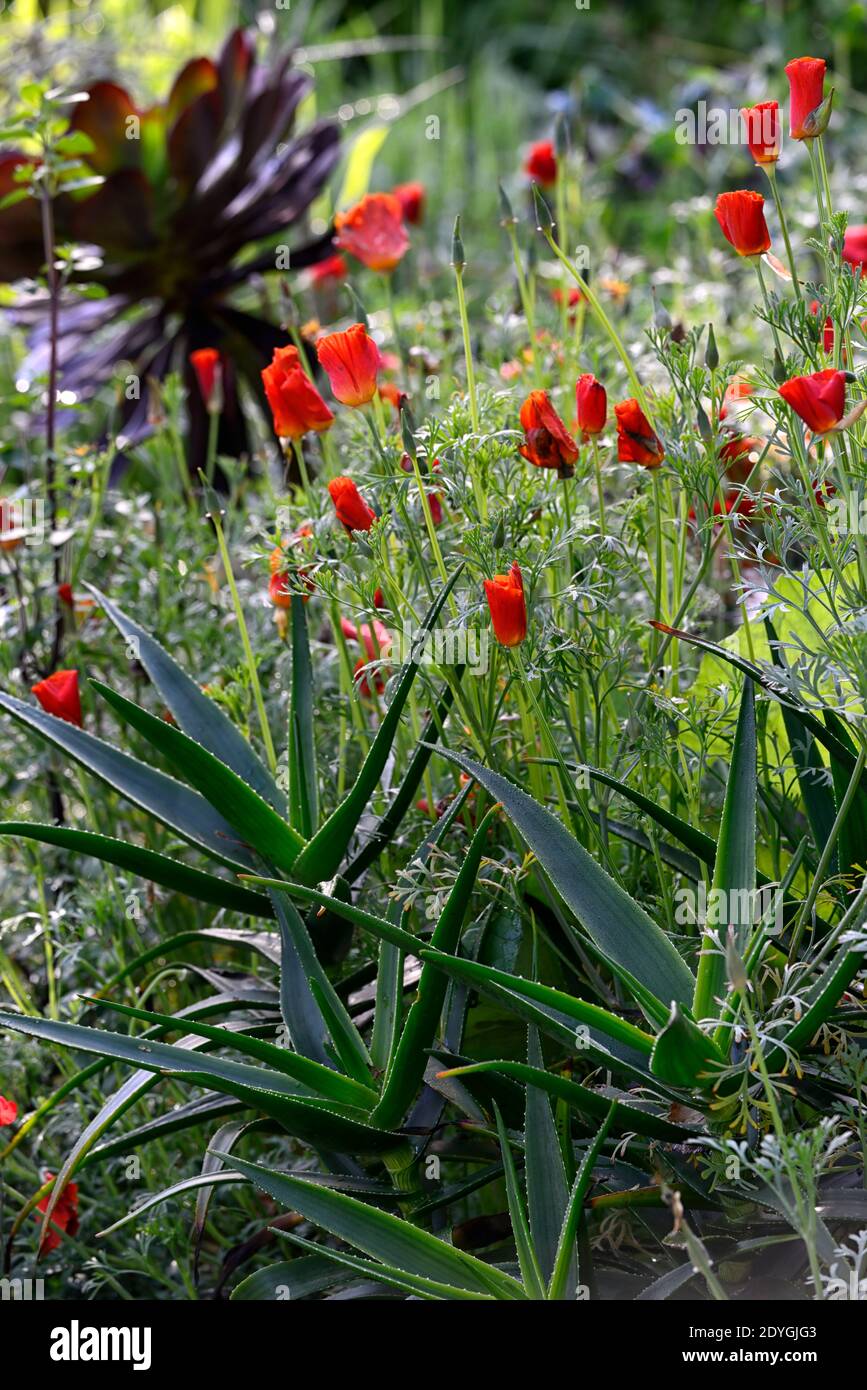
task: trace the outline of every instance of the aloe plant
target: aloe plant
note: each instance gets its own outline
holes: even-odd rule
[[[396,801],[405,809],[434,753],[454,762],[470,780],[447,814],[431,829],[413,860],[420,869],[436,844],[446,842],[474,784],[495,802],[477,821],[469,847],[429,938],[407,929],[405,885],[384,916],[353,901],[350,888],[372,861],[355,843],[360,820],[386,764],[418,667],[411,657],[395,679],[392,697],[353,786],[328,815],[319,813],[305,606],[297,595],[291,608],[293,676],[288,728],[290,791],[288,798],[250,744],[158,642],[96,589],[93,596],[140,661],[173,719],[169,724],[98,681],[92,686],[122,721],[148,742],[184,781],[8,694],[0,704],[11,716],[182,838],[212,863],[208,871],[90,830],[7,821],[0,830],[114,864],[181,894],[264,921],[267,932],[213,927],[210,938],[248,943],[280,966],[276,985],[214,995],[174,1016],[112,999],[112,982],[85,1003],[146,1025],[137,1035],[4,1011],[0,1026],[97,1058],[60,1089],[47,1108],[114,1061],[132,1069],[77,1140],[53,1186],[57,1195],[75,1172],[167,1131],[228,1116],[200,1174],[148,1199],[145,1208],[189,1190],[205,1203],[219,1183],[248,1180],[363,1254],[328,1249],[327,1260],[417,1296],[432,1298],[572,1298],[581,1282],[581,1231],[595,1166],[613,1142],[625,1142],[648,1176],[684,1145],[731,1133],[758,1102],[768,1069],[797,1054],[801,1071],[822,1086],[810,1046],[861,963],[848,941],[867,915],[864,889],[826,938],[804,1010],[763,995],[767,1026],[758,1030],[747,998],[761,963],[777,945],[762,924],[722,923],[684,950],[589,854],[555,815],[500,772],[424,738],[411,759]],[[479,960],[462,930],[500,812],[527,849],[576,940],[615,980],[628,1009],[595,1002]],[[431,1212],[449,1202],[430,1198],[421,1175],[426,1139],[414,1136],[413,1114],[426,1095],[462,1107],[500,1148],[486,1181],[503,1180],[518,1266],[506,1269],[446,1244],[425,1229]],[[735,894],[756,889],[756,685],[774,688],[761,669],[747,668],[717,842],[601,771],[596,777],[631,799],[712,873],[712,887]],[[373,1032],[359,1029],[315,951],[318,912],[344,920],[379,951]],[[477,1060],[460,1054],[469,989],[526,1028],[526,1057]],[[233,1156],[232,1146],[256,1123],[276,1127],[320,1154],[319,1175],[278,1173]],[[105,1134],[133,1104],[168,1076],[203,1092],[181,1112],[110,1140]],[[821,739],[845,769],[855,762],[850,750],[807,711],[790,702],[789,717]],[[421,960],[415,1000],[404,1016],[398,1002],[405,961]],[[374,854],[389,843],[401,821],[393,805],[367,840]],[[346,1163],[381,1165],[388,1180],[348,1180]],[[457,577],[457,571],[432,603],[422,627],[431,629]],[[517,1125],[527,1188],[522,1191],[512,1136]],[[569,1066],[546,1066],[540,1038]],[[400,1210],[384,1213],[374,1204],[392,1192]],[[225,1014],[256,1005],[254,1017],[226,1021]],[[314,1260],[319,1247],[283,1231]],[[42,1194],[37,1192],[16,1217],[17,1230]],[[732,1047],[747,1019],[750,1047]],[[788,918],[796,922],[806,900],[792,901]],[[45,1107],[14,1136],[16,1145]]]

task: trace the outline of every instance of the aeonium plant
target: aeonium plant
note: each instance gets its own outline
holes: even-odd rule
[[[237,392],[241,380],[265,408],[260,374],[284,336],[273,324],[233,302],[234,293],[256,275],[279,266],[294,271],[317,263],[332,254],[330,234],[304,239],[303,220],[336,164],[338,128],[326,119],[297,131],[297,111],[312,84],[286,51],[260,61],[253,33],[239,29],[230,35],[218,57],[192,59],[177,76],[165,101],[142,111],[127,91],[111,81],[95,81],[72,106],[66,136],[83,169],[79,186],[60,193],[52,205],[57,239],[92,248],[85,267],[68,275],[70,291],[80,282],[101,286],[105,297],[82,299],[68,292],[60,310],[58,375],[63,389],[86,400],[111,376],[118,361],[131,362],[142,383],[182,370],[189,393],[191,463],[205,466],[209,417],[189,357],[202,347],[219,350],[224,365],[218,448],[227,455],[245,453],[249,439]],[[0,281],[38,275],[46,261],[38,199],[17,199],[36,158],[28,149],[0,151]],[[38,295],[21,304],[16,316],[32,330],[32,349],[24,374],[44,372],[51,344],[47,301]],[[117,432],[133,444],[149,431],[147,390],[123,404]]]

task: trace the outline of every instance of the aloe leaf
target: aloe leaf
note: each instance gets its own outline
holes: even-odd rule
[[[216,1185],[244,1183],[246,1180],[237,1172],[218,1172],[210,1171],[193,1175],[175,1183],[157,1193],[150,1194],[135,1207],[107,1227],[95,1233],[97,1239],[104,1238],[136,1220],[155,1207],[178,1196],[182,1196],[190,1192],[196,1192],[202,1188],[211,1189]]]
[[[209,1040],[216,1046],[229,1048],[253,1058],[293,1079],[312,1093],[340,1104],[368,1109],[378,1098],[377,1093],[354,1080],[299,1054],[249,1035],[203,1023],[186,1017],[182,1019],[104,999],[100,1000],[84,995],[88,1002],[101,1005],[123,1015],[168,1029],[177,1028]]]
[[[633,1049],[640,1054],[651,1055],[654,1041],[652,1036],[601,1007],[546,985],[518,976],[512,975],[481,963],[449,955],[431,948],[423,948],[420,953],[422,959],[429,960],[445,970],[478,985],[490,982],[557,1011],[581,1024],[592,1027]]]
[[[148,881],[206,903],[244,914],[265,918],[274,917],[273,907],[265,895],[253,892],[233,882],[185,865],[177,859],[108,836],[59,825],[46,825],[27,822],[11,821],[0,823],[0,834],[29,839],[59,847],[109,863],[135,874]]]
[[[254,874],[243,874],[245,880],[261,884],[271,892],[281,893],[289,897],[296,897],[302,901],[324,907],[379,939],[391,942],[402,950],[417,954],[420,941],[417,937],[386,919],[377,916],[322,891],[295,882],[268,878]]]
[[[501,804],[570,910],[574,913],[605,958],[624,967],[660,1000],[690,1002],[695,984],[691,972],[665,933],[621,887],[601,868],[556,818],[511,781],[466,757],[441,748],[440,753],[474,778]]]
[[[710,1089],[719,1076],[720,1069],[726,1065],[726,1059],[715,1044],[682,1009],[678,1004],[673,1004],[669,1020],[656,1039],[651,1057],[650,1067],[653,1074],[669,1084],[686,1088]]]
[[[177,728],[144,710],[98,681],[91,679],[91,684],[122,719],[141,734],[179,770],[214,807],[220,806],[244,843],[258,856],[286,871],[290,871],[304,845],[302,837],[248,784],[204,747]]]
[[[725,960],[721,950],[729,925],[734,929],[737,949],[743,955],[751,928],[756,884],[756,801],[757,797],[755,687],[752,679],[745,679],[732,751],[711,889],[711,902],[724,904],[726,910],[720,914],[715,930],[718,940],[705,931],[699,961],[692,1013],[697,1020],[710,1016],[715,1007],[715,1001],[725,990]],[[743,914],[744,894],[749,902],[749,914]],[[737,920],[746,915],[747,921]]]
[[[574,1181],[563,1226],[555,1267],[548,1290],[548,1296],[552,1301],[567,1297],[569,1275],[571,1262],[577,1253],[575,1247],[584,1201],[592,1179],[593,1168],[615,1117],[617,1102],[613,1101],[604,1122],[593,1141],[588,1147]]]
[[[163,646],[93,585],[85,585],[126,641],[129,649],[144,668],[177,723],[179,728],[228,766],[278,812],[285,813],[287,801],[254,750],[226,714],[175,661]]]
[[[450,1069],[450,1074],[461,1076],[489,1073],[511,1078],[525,1086],[538,1088],[554,1099],[564,1101],[568,1107],[586,1118],[603,1120],[610,1110],[610,1096],[590,1089],[566,1077],[518,1062],[504,1059],[473,1063]],[[615,1133],[634,1133],[649,1138],[675,1143],[687,1140],[695,1131],[656,1116],[630,1103],[628,1093],[621,1096],[619,1092],[616,1098],[618,1102],[616,1118],[613,1122]]]
[[[289,813],[290,824],[308,841],[316,830],[319,816],[313,709],[313,675],[305,604],[303,595],[293,593],[291,601],[291,638],[292,660],[288,739]]]
[[[368,841],[342,873],[349,884],[355,882],[391,841],[406,812],[412,806],[433,751],[432,746],[436,740],[454,701],[454,685],[446,685],[435,712],[422,728],[421,735],[398,788],[387,809],[375,826]],[[463,673],[463,666],[454,670],[453,682],[459,681]]]
[[[299,1095],[298,1085],[280,1073],[187,1051],[181,1047],[53,1021],[0,1013],[0,1026],[64,1046],[112,1058],[154,1073],[182,1076],[187,1080],[237,1097],[256,1110],[278,1119],[288,1132],[309,1143],[343,1152],[377,1153],[401,1143],[400,1136],[388,1134],[350,1116],[339,1113],[320,1100]]]
[[[85,1158],[80,1166],[85,1167],[137,1150],[143,1145],[157,1139],[165,1138],[188,1129],[208,1124],[229,1115],[237,1114],[242,1107],[242,1103],[231,1097],[216,1095],[202,1098],[173,1108],[124,1133],[97,1145]],[[147,1073],[147,1081],[153,1085],[155,1078]]]
[[[328,818],[299,855],[294,868],[294,877],[304,883],[312,883],[332,878],[340,866],[356,828],[378,784],[389,757],[402,713],[420,663],[411,656],[399,674],[396,690],[354,784],[345,799]],[[462,563],[454,572],[431,605],[421,625],[420,638],[431,630],[463,567]]]
[[[250,1179],[254,1184],[286,1208],[300,1212],[306,1219],[384,1264],[417,1276],[460,1289],[502,1298],[522,1299],[524,1294],[520,1283],[504,1273],[395,1216],[368,1205],[348,1195],[318,1187],[311,1182],[229,1156],[227,1162]]]
[[[529,1083],[526,1088],[525,1140],[525,1172],[530,1228],[541,1274],[547,1287],[553,1273],[559,1238],[568,1201],[569,1191],[559,1140],[549,1099],[545,1091]],[[544,1070],[544,1065],[538,1031],[531,1027],[528,1031],[528,1063],[533,1070]],[[577,1276],[577,1263],[573,1261],[572,1294]]]
[[[840,871],[847,875],[862,873],[867,862],[867,792],[864,787],[864,781],[860,778],[858,786],[854,790],[838,831],[837,856]],[[834,812],[832,824],[847,795],[853,774],[851,770],[847,771],[836,758],[831,758],[831,771],[834,796]],[[825,720],[832,733],[855,755],[845,724],[832,709],[825,709],[824,714]]]
[[[410,1009],[387,1076],[381,1099],[374,1112],[374,1122],[389,1128],[399,1123],[422,1081],[427,1058],[426,1050],[432,1046],[445,999],[448,982],[447,975],[429,965],[424,965],[418,982],[417,997]],[[431,938],[431,946],[448,954],[456,950],[483,854],[487,843],[490,826],[496,812],[494,807],[481,819]]]
[[[200,795],[175,779],[150,767],[68,722],[0,692],[0,707],[63,751],[141,809],[151,814],[191,842],[222,862],[236,868],[251,868],[254,861],[246,846],[242,844],[233,826]]]
[[[346,1009],[333,987],[317,956],[305,924],[290,898],[275,879],[269,889],[280,929],[281,945],[280,1003],[283,1019],[296,1050],[330,1066],[334,1065],[325,1047],[325,1040],[330,1033],[332,1042],[354,1076],[369,1085],[369,1059],[366,1048]]]
[[[277,1301],[306,1299],[350,1278],[348,1273],[343,1273],[339,1265],[325,1254],[317,1253],[290,1260],[273,1263],[250,1274],[234,1287],[229,1296],[232,1301]]]
[[[493,1295],[475,1292],[408,1273],[391,1265],[361,1258],[342,1250],[327,1248],[327,1257],[336,1266],[375,1282],[379,1282],[399,1290],[415,1298],[442,1301],[493,1301]],[[301,1249],[312,1253],[324,1248],[292,1232],[277,1230],[276,1235]]]
[[[863,933],[867,915],[867,884],[865,883],[834,930],[841,943],[826,968],[807,993],[805,1009],[783,1039],[785,1047],[796,1053],[811,1042],[817,1031],[835,1009],[841,996],[863,966],[864,960]],[[771,1049],[766,1060],[771,1067],[778,1062],[781,1053]],[[853,937],[851,944],[847,937]]]
[[[437,962],[446,972],[469,983],[504,1009],[557,1041],[571,1054],[579,1054],[585,1060],[631,1077],[646,1084],[653,1079],[649,1070],[649,1052],[640,1051],[608,1036],[585,1022],[576,1027],[574,1019],[555,1007],[535,1000],[495,981],[489,976],[471,978],[463,972],[465,965],[473,963],[461,958],[443,956]]]
[[[534,1300],[543,1300],[546,1295],[546,1288],[532,1242],[527,1214],[520,1188],[509,1139],[499,1109],[495,1105],[494,1110],[504,1174],[509,1215],[524,1287],[527,1297]]]
[[[399,1029],[403,992],[403,952],[391,942],[380,941],[374,1019],[370,1046],[371,1062],[385,1074],[390,1070],[400,1035]],[[423,871],[434,847],[447,832],[463,808],[470,791],[468,784],[457,796],[441,818],[428,830],[411,860],[414,873]],[[398,927],[406,906],[409,889],[392,897],[387,913],[388,921]]]

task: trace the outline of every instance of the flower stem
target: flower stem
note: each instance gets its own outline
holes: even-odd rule
[[[234,610],[240,633],[254,699],[259,719],[261,732],[269,767],[273,775],[277,770],[277,758],[267,717],[255,660],[233,571],[230,555],[219,516],[216,512],[212,512],[210,518],[214,527],[218,546],[232,600]]]

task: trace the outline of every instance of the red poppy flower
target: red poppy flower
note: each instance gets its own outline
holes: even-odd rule
[[[664,459],[664,447],[635,399],[631,398],[614,406],[617,426],[618,461],[636,463],[651,470],[659,467]]]
[[[334,220],[336,232],[335,245],[351,254],[372,270],[390,271],[398,264],[409,248],[410,242],[404,223],[401,203],[392,193],[366,194],[359,203],[345,213],[337,213]]]
[[[530,149],[524,167],[525,173],[533,180],[543,187],[552,185],[556,182],[558,169],[553,143],[549,141],[542,141],[533,144]]]
[[[764,446],[762,440],[734,433],[731,438],[721,447],[720,456],[726,465],[725,474],[730,481],[741,483],[745,482],[752,471],[754,465],[752,455],[761,453]]]
[[[189,354],[189,361],[195,372],[202,397],[207,410],[220,409],[221,379],[221,361],[219,352],[213,348],[201,348]]]
[[[779,394],[792,408],[814,433],[821,434],[833,429],[845,414],[845,391],[846,377],[843,371],[829,368],[814,374],[796,377],[784,382],[779,388]]]
[[[861,268],[862,272],[867,268],[867,224],[860,224],[848,228],[845,232],[842,253],[843,259],[856,268]]]
[[[331,282],[338,282],[344,280],[348,273],[348,265],[344,257],[338,253],[318,263],[310,268],[310,277],[313,283],[318,286]]]
[[[771,242],[764,215],[764,198],[759,193],[749,190],[739,190],[718,195],[714,213],[724,235],[740,256],[761,255],[770,249]]]
[[[32,691],[44,710],[50,714],[81,727],[82,723],[82,714],[79,691],[77,670],[60,670],[33,686]]]
[[[768,101],[740,111],[749,150],[756,163],[761,165],[774,163],[779,159],[781,146],[782,133],[778,102]]]
[[[834,348],[834,330],[832,316],[826,316],[823,328],[823,349],[826,355],[832,355]],[[818,300],[813,300],[810,304],[810,311],[813,316],[820,318],[824,311]]]
[[[394,187],[392,191],[393,195],[400,203],[405,221],[411,225],[419,225],[423,218],[426,190],[424,185],[419,182],[407,182]]]
[[[268,592],[270,601],[275,607],[283,609],[290,609],[293,591],[289,585],[287,572],[283,571],[272,573],[269,583]]]
[[[357,531],[368,532],[376,519],[376,515],[363,499],[354,481],[346,476],[339,476],[328,483],[328,488],[338,519],[348,532]]]
[[[369,662],[376,662],[387,656],[392,644],[392,635],[378,620],[374,620],[373,627],[363,623],[359,629],[347,618],[341,618],[341,630],[347,639],[360,642],[365,649],[366,657],[360,658],[354,668],[354,675],[361,694],[368,698],[371,692],[368,680],[368,672],[364,669]],[[383,673],[377,670],[374,675],[374,686],[378,694],[382,694],[386,687]]]
[[[72,588],[69,583],[63,583],[58,586],[57,592],[58,596],[63,603],[70,608],[74,607],[74,597]]]
[[[590,373],[584,373],[579,377],[576,386],[577,427],[582,431],[585,438],[597,435],[605,428],[607,417],[607,394],[603,385]]]
[[[519,646],[527,636],[527,612],[523,586],[522,573],[517,563],[513,563],[507,575],[495,575],[492,579],[483,581],[495,636],[500,644],[507,647]]]
[[[18,1108],[16,1103],[0,1095],[0,1127],[10,1125],[15,1121],[18,1112]]]
[[[332,333],[321,338],[316,345],[318,359],[328,376],[333,394],[344,405],[355,407],[370,403],[377,389],[377,373],[380,363],[380,355],[376,343],[368,334],[362,324],[356,323],[344,332]]]
[[[543,390],[533,390],[523,404],[520,411],[520,422],[525,434],[524,444],[518,447],[520,454],[535,466],[545,468],[556,468],[565,476],[569,475],[579,452],[578,447],[551,403],[548,394]]]
[[[813,137],[817,132],[809,128],[808,118],[823,102],[826,65],[825,60],[808,57],[802,57],[789,62],[785,69],[790,88],[790,136],[799,140]]]
[[[74,1237],[79,1230],[78,1189],[76,1183],[68,1183],[63,1190],[55,1206],[48,1226],[39,1247],[39,1258],[60,1246],[62,1231]],[[47,1193],[37,1205],[37,1212],[45,1213],[53,1194]],[[54,1175],[46,1172],[46,1181],[51,1180]]]
[[[333,423],[334,416],[307,375],[301,368],[298,350],[292,345],[275,349],[272,362],[261,374],[267,399],[272,412],[275,433],[282,438],[300,439],[308,431],[324,431]]]

